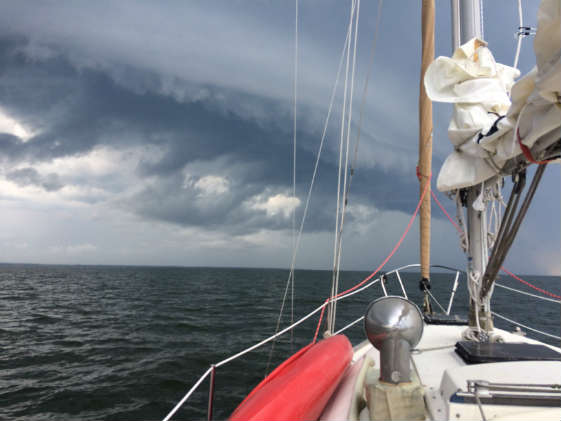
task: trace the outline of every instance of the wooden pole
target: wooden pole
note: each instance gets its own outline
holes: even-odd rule
[[[422,57],[420,81],[419,110],[419,153],[418,172],[420,184],[420,193],[421,195],[427,182],[430,182],[430,178],[432,170],[432,134],[433,130],[432,115],[432,104],[426,93],[424,85],[424,78],[427,68],[434,59],[434,29],[435,11],[434,0],[423,0],[422,5]],[[430,244],[431,212],[431,202],[430,185],[420,207],[420,252],[421,274],[422,278],[430,279]]]

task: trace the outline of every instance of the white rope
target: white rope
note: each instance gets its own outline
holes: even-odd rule
[[[342,237],[345,217],[346,203],[347,180],[349,156],[350,134],[351,128],[353,99],[356,62],[358,23],[360,11],[360,0],[356,0],[356,6],[354,30],[353,56],[350,83],[350,89],[347,114],[346,119],[346,135],[342,140],[345,144],[345,161],[343,175],[343,185],[341,191],[343,198],[342,204],[340,203],[337,211],[340,216],[339,227],[336,233],[336,261],[334,277],[334,285],[332,288],[332,296],[337,295],[339,290],[340,269],[340,265],[342,253]],[[329,330],[332,332],[335,328],[336,312],[337,303],[333,303],[331,310],[331,325]],[[345,126],[342,126],[342,137],[345,130]],[[349,58],[349,51],[347,51],[347,66]],[[339,177],[341,174],[341,166],[339,169]]]
[[[522,37],[523,37],[520,31],[523,26],[523,17],[521,0],[518,0],[518,7],[519,23],[519,27],[517,45],[514,61],[513,67],[516,68],[518,67],[519,56],[521,48]]]
[[[358,147],[360,142],[362,125],[363,118],[366,100],[366,96],[368,89],[371,72],[373,67],[376,48],[378,32],[380,26],[382,11],[383,4],[383,0],[379,0],[377,13],[376,24],[373,37],[370,57],[368,70],[366,76],[366,78],[362,94],[361,104],[359,118],[359,122],[357,128],[357,139],[355,145],[354,155],[351,167],[351,181],[352,179],[352,173],[354,167],[355,169],[358,156]]]
[[[362,123],[366,99],[371,70],[373,66],[376,47],[377,36],[380,25],[382,10],[383,0],[379,0],[378,5],[378,9],[375,30],[372,45],[368,71],[362,95],[359,121],[357,129],[357,139],[355,144],[353,160],[351,166],[349,181],[344,191],[343,212],[348,204],[348,196],[353,175],[354,169],[356,165],[358,154],[358,147],[360,142]],[[337,290],[338,288],[338,278],[337,280]],[[342,233],[342,227],[339,231]],[[335,311],[333,313],[335,316]]]
[[[324,125],[312,176],[306,199],[305,205],[296,241],[296,245],[293,250],[289,276],[287,280],[279,314],[276,325],[275,332],[278,332],[280,326],[280,322],[284,309],[286,298],[288,293],[288,289],[290,285],[291,277],[290,273],[293,273],[295,265],[296,258],[301,240],[303,229],[308,212],[310,202],[313,189],[317,175],[321,156],[325,142],[328,126],[334,103],[335,95],[339,80],[346,49],[347,41],[350,36],[350,28],[349,26],[347,33],[342,52],[341,53],[336,77],[332,91],[327,114]],[[273,354],[271,349],[270,356]]]
[[[214,365],[215,368],[222,366],[254,350],[280,336],[302,323],[318,312],[329,303],[324,303],[308,314],[286,328],[279,332],[250,347],[247,348],[232,356],[225,359]],[[180,401],[162,421],[168,421],[189,398],[200,385],[203,381],[212,372],[212,366],[203,374]],[[365,285],[343,296],[334,299],[331,301],[339,301],[350,297],[369,288],[378,282],[380,282],[380,278],[378,278]],[[410,268],[421,266],[417,263],[403,266],[386,273],[387,275]],[[322,136],[322,143],[323,141],[328,121],[335,90],[335,86],[334,88],[332,98],[324,131],[324,136]],[[353,323],[358,323],[360,319],[353,321]],[[348,326],[342,329],[346,329],[351,326],[347,325]],[[314,176],[312,179],[312,186],[313,184]],[[527,327],[520,324],[520,326]]]
[[[502,178],[498,178],[496,183],[493,184],[485,193],[485,201],[491,203],[489,208],[488,229],[487,237],[488,243],[488,248],[492,249],[496,240],[500,228],[501,218],[501,211],[503,206],[506,206],[503,199],[501,191]]]
[[[534,332],[537,333],[550,337],[560,340],[561,340],[561,337],[545,332],[530,327],[501,315],[494,312],[491,312],[493,315],[511,323],[519,326]]]
[[[462,249],[465,253],[468,253],[469,247],[469,238],[467,232],[467,226],[464,219],[464,213],[461,199],[459,190],[457,190],[455,198],[456,206],[456,217],[458,225],[462,231],[459,233],[460,241],[460,245]]]
[[[329,303],[325,303],[315,309],[307,315],[303,317],[296,322],[275,334],[250,347],[247,348],[234,355],[223,360],[216,364],[215,365],[217,368],[230,362],[258,348],[276,338],[291,330],[315,314]]]
[[[356,2],[356,0],[353,0],[351,7],[351,11],[349,19],[350,36],[347,40],[345,76],[343,99],[343,103],[341,115],[340,140],[339,143],[339,161],[338,166],[337,189],[336,212],[333,260],[333,270],[331,296],[337,295],[335,289],[336,279],[338,275],[338,250],[339,228],[340,205],[341,185],[343,150],[345,128],[345,124],[347,101],[349,66],[351,42],[353,27],[353,20]],[[330,319],[328,322],[329,330],[332,331],[333,327],[332,325],[334,321],[333,316],[333,304],[330,308]]]
[[[341,205],[341,216],[338,237],[337,264],[337,269],[335,287],[335,294],[337,294],[339,289],[340,266],[342,251],[342,239],[345,216],[347,197],[347,181],[349,157],[349,151],[352,115],[353,102],[354,86],[356,63],[357,41],[360,10],[360,0],[357,0],[354,29],[353,54],[350,88],[348,112],[347,117],[346,140],[345,162],[343,184],[342,190],[343,196],[343,201]],[[334,304],[332,313],[333,321],[332,329],[334,329],[336,317],[336,304]]]
[[[446,312],[446,310],[444,308],[428,289],[426,290],[429,295],[440,308],[445,314]]]
[[[479,388],[476,386],[475,385],[474,396],[479,409],[482,419],[482,421],[487,421],[487,419],[485,415],[481,401],[479,397]]]
[[[329,304],[328,302],[324,302],[324,303],[305,316],[276,334],[271,336],[256,344],[234,355],[219,362],[214,366],[217,368],[228,363],[233,360],[246,354],[258,348],[268,342],[283,334],[299,325],[321,310],[321,309]],[[353,295],[373,285],[379,281],[379,279],[376,279],[365,286],[358,289],[350,293],[332,300],[333,301],[339,301],[348,298]]]
[[[334,243],[333,250],[333,269],[331,293],[330,296],[337,296],[335,289],[338,280],[339,273],[338,266],[339,261],[338,257],[339,227],[339,219],[341,207],[341,190],[342,168],[343,150],[345,127],[345,122],[347,106],[347,99],[349,72],[349,68],[351,41],[353,26],[353,19],[357,0],[352,1],[349,21],[350,35],[347,40],[345,76],[343,102],[343,106],[341,116],[341,124],[339,150],[339,161],[338,168],[337,189],[336,212]],[[332,333],[334,325],[334,316],[335,302],[330,305],[328,314],[329,318],[328,322],[328,330]]]
[[[360,317],[347,325],[341,329],[335,332],[334,335],[340,334],[341,333],[363,320],[365,316],[364,315]]]
[[[529,296],[546,301],[549,301],[557,304],[561,304],[561,300],[557,300],[552,298],[545,297],[530,293],[516,289],[503,285],[497,282],[493,283],[498,287],[505,289],[525,295]]]
[[[180,408],[185,402],[194,392],[206,377],[211,373],[212,369],[212,367],[211,367],[204,373],[194,385],[178,403],[166,416],[163,420],[164,421],[168,421]]]
[[[344,205],[345,209],[348,205],[348,198],[356,165],[358,158],[358,150],[361,137],[363,117],[364,113],[369,82],[373,67],[376,48],[378,31],[380,24],[382,12],[383,0],[379,0],[375,27],[368,68],[362,94],[359,118],[357,129],[356,142],[355,142],[353,158],[351,164],[348,184],[344,193]]]
[[[476,342],[481,341],[486,334],[481,330],[479,318],[480,301],[479,300],[480,279],[481,275],[478,271],[473,271],[471,268],[468,273],[468,280],[467,284],[470,297],[474,304],[474,308],[476,327],[469,327],[462,333],[462,337],[467,340]]]

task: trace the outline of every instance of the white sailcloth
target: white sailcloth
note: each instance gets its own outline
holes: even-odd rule
[[[545,147],[559,140],[561,136],[561,2],[557,0],[542,0],[538,14],[538,27],[534,43],[536,66],[526,75],[514,83],[519,74],[519,70],[496,62],[486,43],[478,39],[473,39],[458,48],[451,57],[439,57],[429,66],[424,81],[427,93],[432,101],[454,103],[453,116],[448,129],[448,136],[454,147],[454,151],[446,159],[440,171],[437,181],[437,188],[441,191],[449,191],[478,184],[496,175],[508,160],[522,153],[517,136],[517,129],[524,145],[530,148],[538,141]]]

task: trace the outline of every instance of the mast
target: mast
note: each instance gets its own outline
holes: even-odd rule
[[[430,181],[432,169],[432,137],[433,133],[432,112],[432,103],[426,93],[424,85],[424,78],[427,68],[434,59],[434,29],[435,11],[434,0],[423,0],[422,5],[422,55],[419,102],[419,151],[418,174],[420,185],[420,194],[422,196],[426,183]],[[423,308],[424,312],[431,312],[430,303],[426,291],[430,286],[430,267],[431,203],[430,184],[428,190],[423,199],[420,210],[420,239],[421,287],[425,292],[425,296]]]
[[[482,192],[482,185],[476,185],[466,189],[467,196],[466,205],[467,209],[468,251],[468,277],[475,277],[477,282],[481,280],[485,271],[488,259],[487,232],[487,222],[485,204],[482,208],[474,207],[474,203]],[[451,0],[452,18],[452,39],[454,49],[474,38],[482,39],[482,27],[480,2],[472,0]],[[488,299],[482,310],[471,297],[470,301],[469,322],[471,327],[480,327],[485,331],[491,331],[493,328]],[[467,280],[472,283],[472,278]]]

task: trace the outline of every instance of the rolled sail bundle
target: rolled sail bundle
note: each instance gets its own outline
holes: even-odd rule
[[[496,62],[485,41],[473,39],[458,48],[451,58],[439,57],[429,66],[424,81],[427,93],[432,101],[454,103],[453,116],[448,129],[448,136],[455,149],[446,159],[440,171],[437,181],[437,188],[441,191],[449,191],[479,184],[498,174],[508,161],[522,154],[530,161],[534,162],[529,151],[539,141],[540,151],[561,140],[561,3],[557,0],[542,0],[538,14],[538,27],[534,43],[536,66],[526,75],[514,83],[520,72],[516,69]]]

